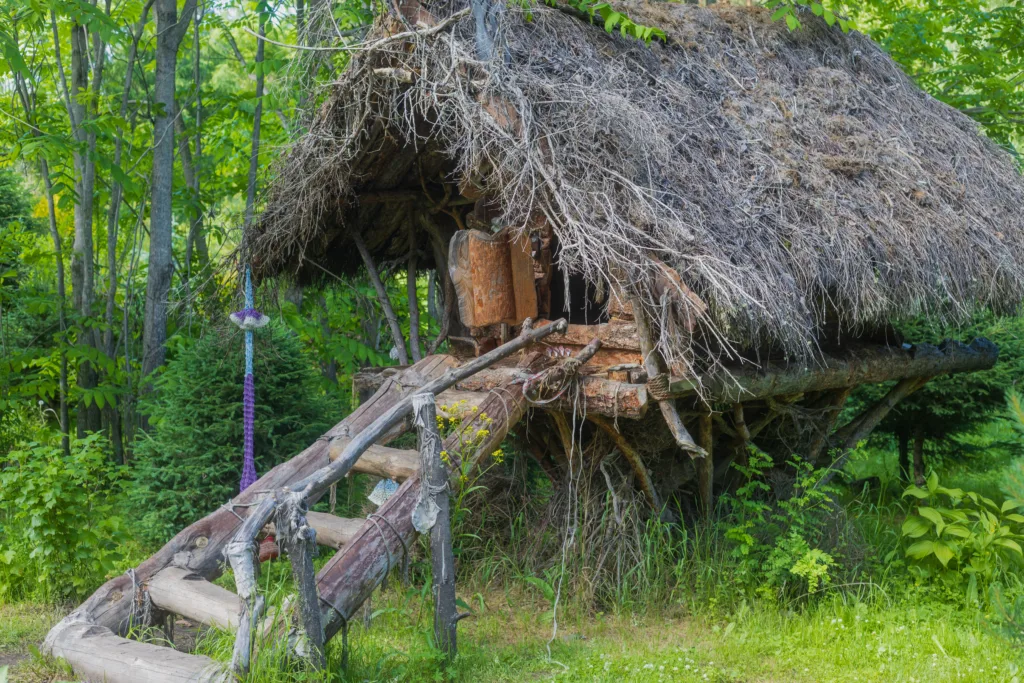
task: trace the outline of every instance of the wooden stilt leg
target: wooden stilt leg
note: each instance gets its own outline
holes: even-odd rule
[[[434,395],[418,395],[413,401],[414,423],[416,428],[421,456],[422,483],[420,490],[420,498],[413,516],[415,526],[420,533],[430,532],[430,541],[435,612],[434,617],[434,633],[436,646],[444,652],[447,664],[453,661],[457,653],[457,628],[458,616],[456,606],[455,575],[450,520],[448,478],[447,469],[441,459],[441,438],[437,428]]]
[[[711,516],[714,508],[713,491],[713,478],[714,474],[713,459],[713,429],[712,418],[710,414],[704,414],[699,417],[699,438],[701,447],[706,453],[706,457],[694,460],[697,473],[699,495],[702,514],[708,520]]]

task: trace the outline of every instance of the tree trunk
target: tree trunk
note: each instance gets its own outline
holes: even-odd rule
[[[68,397],[68,377],[66,309],[66,288],[62,242],[57,226],[53,190],[46,160],[40,160],[40,169],[43,176],[47,203],[50,235],[54,246],[58,296],[58,321],[61,332],[60,351],[59,389],[60,396],[59,415],[62,450],[66,458],[70,453]]]
[[[178,49],[197,0],[186,0],[180,20],[178,20],[176,0],[155,0],[157,22],[156,43],[156,69],[153,91],[156,113],[154,129],[153,168],[150,211],[151,219],[149,256],[144,322],[142,372],[146,382],[151,382],[151,374],[165,362],[168,301],[173,273],[172,243],[173,231],[172,199],[173,191],[175,80]]]
[[[352,238],[361,256],[377,295],[380,304],[389,325],[394,346],[397,355],[397,359],[401,365],[408,365],[409,361],[404,340],[398,320],[378,271],[362,237],[357,233],[353,233]]]
[[[412,360],[417,363],[422,357],[420,345],[419,314],[417,284],[416,232],[413,224],[410,220],[409,231],[409,253],[407,267],[407,290],[410,324],[410,334],[409,338]]]
[[[898,475],[901,482],[911,482],[912,480],[910,457],[909,449],[910,441],[910,430],[903,426],[898,433]]]
[[[914,431],[913,440],[913,479],[915,484],[922,487],[925,483],[923,455],[925,437],[921,428],[917,426]]]

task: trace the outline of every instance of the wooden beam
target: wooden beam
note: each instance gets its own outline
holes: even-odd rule
[[[556,345],[585,345],[594,339],[600,340],[604,349],[613,349],[640,352],[641,348],[636,323],[616,320],[606,323],[591,325],[570,324],[564,333],[551,335],[545,340],[545,344]],[[547,321],[540,320],[537,324],[543,324]]]
[[[580,376],[582,407],[589,413],[619,418],[637,419],[645,415],[648,404],[648,394],[645,386],[640,384],[629,384],[594,376],[584,375]],[[458,388],[476,392],[489,392],[494,389],[505,385],[510,381],[523,381],[530,375],[521,369],[513,368],[493,368],[480,372],[459,382]],[[573,407],[571,398],[564,396],[560,399],[543,407],[547,410],[571,411]]]
[[[352,231],[351,236],[367,270],[378,299],[389,325],[393,342],[400,364],[407,365],[409,361],[404,339],[398,320],[376,266],[361,235],[356,231]]]
[[[987,339],[979,338],[966,345],[951,340],[937,346],[923,344],[908,348],[878,347],[852,349],[843,355],[823,357],[818,364],[787,364],[771,363],[760,369],[729,369],[729,376],[724,373],[712,378],[672,377],[668,389],[674,397],[699,395],[706,401],[744,402],[782,394],[792,394],[850,387],[868,383],[878,383],[906,378],[930,377],[941,374],[978,371],[991,368],[998,359],[998,348]]]
[[[83,622],[65,621],[59,623],[48,635],[45,647],[52,655],[74,664],[75,680],[108,683],[226,683],[235,679],[226,672],[223,665],[206,656],[192,655],[167,647],[127,639],[116,635],[109,628]]]
[[[409,478],[417,473],[418,463],[418,457],[415,451],[403,449],[396,449],[384,446],[374,445],[367,449],[364,454],[352,468],[353,472],[368,474],[383,478],[389,478],[399,482]],[[337,437],[330,440],[328,456],[331,461],[336,460],[352,440],[347,437]]]
[[[233,631],[238,628],[240,604],[237,595],[204,579],[190,571],[177,567],[167,567],[154,575],[147,583],[147,588],[150,598],[154,605],[172,614],[179,615],[208,626],[213,626],[220,629]]]
[[[815,488],[828,484],[838,471],[842,469],[859,442],[867,438],[874,429],[899,402],[925,384],[929,378],[911,377],[900,381],[879,401],[868,408],[856,418],[835,433],[833,440],[842,440],[839,457],[831,463]]]
[[[808,462],[816,465],[829,439],[832,431],[849,396],[852,391],[852,387],[847,387],[829,392],[823,407],[823,419],[820,424],[816,425],[817,432],[809,445],[807,455]]]
[[[357,518],[344,518],[328,513],[311,511],[306,514],[307,522],[316,532],[316,541],[318,545],[339,549],[351,540],[365,522],[365,519]],[[276,535],[277,531],[273,523],[267,527],[270,532]]]

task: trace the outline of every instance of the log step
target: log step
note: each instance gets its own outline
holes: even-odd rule
[[[236,594],[212,583],[187,570],[176,567],[167,567],[153,576],[148,583],[148,592],[153,604],[167,611],[206,625],[233,631],[237,629],[240,609],[239,599]]]
[[[440,393],[436,397],[437,414],[442,417],[463,419],[468,415],[475,413],[487,398],[490,392],[467,391],[453,388]]]
[[[369,474],[383,478],[390,478],[401,482],[417,473],[420,457],[417,451],[392,448],[375,444],[369,447],[357,461],[352,468],[352,472]],[[351,439],[346,438],[336,438],[331,441],[329,456],[331,461],[337,460]]]
[[[227,673],[224,666],[208,657],[183,653],[171,648],[126,639],[118,636],[105,627],[81,622],[66,622],[59,625],[48,636],[47,645],[51,654],[67,661],[75,671],[75,680],[110,683],[226,683],[232,679]]]
[[[318,545],[338,549],[349,542],[366,520],[360,519],[343,518],[327,513],[310,511],[306,513],[307,522],[316,532],[316,541]],[[276,534],[273,523],[266,525],[270,532]]]

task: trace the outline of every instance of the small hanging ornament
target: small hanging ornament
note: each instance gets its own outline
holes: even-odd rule
[[[254,458],[255,386],[253,372],[253,330],[269,324],[269,318],[254,308],[250,269],[247,265],[245,276],[245,308],[240,311],[230,314],[229,318],[245,332],[245,372],[243,394],[243,467],[240,483],[240,491],[244,491],[257,480]]]
[[[398,490],[399,484],[391,479],[381,479],[369,495],[368,498],[375,506],[379,507]]]

